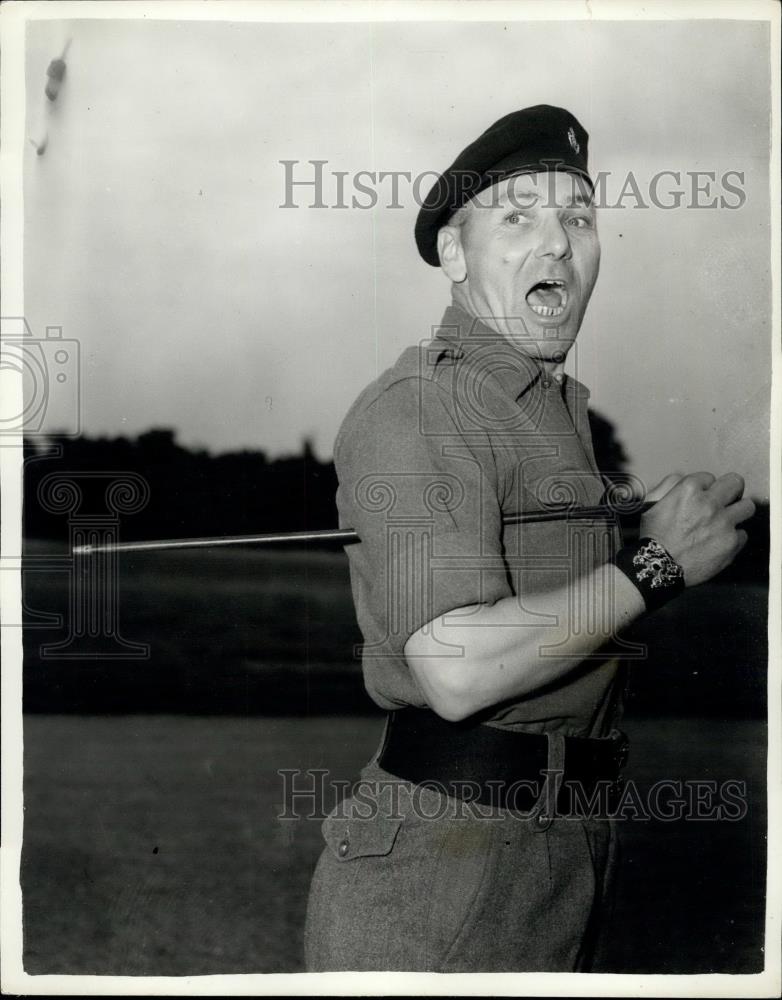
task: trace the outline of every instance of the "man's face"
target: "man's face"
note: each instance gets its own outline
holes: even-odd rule
[[[595,215],[587,183],[580,176],[562,171],[516,176],[480,193],[469,205],[462,225],[454,229],[456,273],[451,273],[445,261],[443,267],[455,283],[455,299],[526,352],[553,363],[562,361],[576,338],[598,274],[600,254]]]

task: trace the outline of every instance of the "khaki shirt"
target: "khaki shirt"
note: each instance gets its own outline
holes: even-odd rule
[[[552,379],[539,363],[457,307],[450,306],[432,338],[410,348],[360,395],[342,423],[335,445],[340,525],[356,529],[361,542],[347,546],[356,612],[364,640],[362,660],[366,689],[376,703],[387,710],[428,704],[403,657],[407,637],[435,618],[454,609],[515,596],[522,610],[522,624],[556,624],[547,610],[546,593],[609,562],[621,542],[619,529],[609,521],[558,521],[524,525],[503,525],[503,517],[562,503],[599,504],[606,487],[596,467],[587,417],[588,390],[573,378]],[[564,731],[573,735],[604,736],[615,720],[618,697],[617,661],[600,652],[573,664],[573,670],[551,685],[491,709],[484,720],[494,725],[535,732]],[[570,630],[610,629],[602,605],[610,599],[610,572],[584,605],[570,609]],[[543,645],[537,654],[555,656],[556,648]]]

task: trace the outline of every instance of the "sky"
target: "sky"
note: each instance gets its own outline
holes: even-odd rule
[[[337,208],[334,174],[344,170],[348,204],[356,171],[407,171],[414,177],[445,168],[465,145],[507,112],[540,102],[568,107],[589,131],[591,170],[606,172],[606,206],[599,212],[602,270],[568,369],[591,387],[593,407],[613,422],[635,472],[651,484],[671,471],[739,471],[753,497],[767,496],[770,369],[769,76],[767,24],[746,21],[282,24],[104,19],[38,22],[27,26],[27,143],[24,153],[25,314],[36,337],[53,324],[79,346],[81,427],[87,434],[136,434],[154,426],[173,427],[182,443],[220,451],[254,447],[274,456],[298,451],[305,436],[328,458],[341,420],[355,396],[407,346],[425,339],[451,297],[445,277],[418,257],[412,235],[417,208],[410,184],[402,181],[395,208],[388,182],[376,182],[377,206]],[[613,207],[631,170],[647,203],[651,179],[662,170],[681,171],[681,186],[669,177],[659,188],[663,195],[677,185],[687,192],[679,208],[639,207],[633,195]],[[312,179],[310,160],[325,160],[323,208],[309,208],[310,188],[295,189],[287,208],[283,160],[296,160],[294,179]],[[713,193],[740,207],[694,208],[687,171],[715,171]],[[46,68],[68,41],[67,74],[56,102],[45,99]],[[741,200],[721,183],[728,170],[743,173],[742,192]],[[49,137],[42,156],[32,147]]]

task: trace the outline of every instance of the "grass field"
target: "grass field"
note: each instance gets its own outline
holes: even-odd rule
[[[25,706],[28,711],[96,713],[167,712],[303,715],[365,713],[371,709],[352,648],[360,639],[352,604],[346,556],[340,551],[276,551],[248,548],[129,554],[121,558],[117,584],[118,630],[126,641],[148,644],[150,653],[144,660],[97,655],[107,647],[100,637],[76,636],[66,660],[46,649],[68,636],[68,574],[46,566],[46,545],[28,542],[31,559],[24,581],[29,624],[25,631]],[[632,704],[634,713],[765,717],[767,590],[759,584],[709,584],[687,591],[680,599],[641,621],[632,638],[647,645],[647,657],[633,665]],[[61,615],[60,627],[41,627],[41,613]]]
[[[243,718],[160,716],[88,717],[36,715],[25,722],[25,841],[23,863],[26,971],[33,973],[164,975],[301,971],[301,929],[308,884],[321,845],[318,821],[279,821],[283,790],[277,768],[327,768],[334,779],[352,779],[374,749],[382,726],[377,717]],[[759,722],[673,719],[627,721],[633,745],[627,774],[642,786],[659,777],[747,781],[749,810],[741,822],[624,822],[624,859],[617,905],[600,970],[619,972],[749,972],[761,969],[765,851],[763,802],[765,731]]]
[[[45,647],[68,635],[68,577],[46,565],[47,546],[28,542],[28,554],[40,560],[26,573],[25,724],[25,833],[23,867],[26,967],[30,973],[161,975],[292,971],[301,969],[301,934],[308,883],[321,846],[318,821],[279,822],[282,791],[278,768],[327,768],[334,779],[352,780],[375,748],[383,722],[369,704],[351,648],[358,639],[344,553],[238,550],[123,556],[119,580],[119,628],[126,640],[150,644],[149,659],[123,660],[92,656],[86,636],[83,656],[65,660],[47,655]],[[699,587],[644,621],[635,638],[648,644],[648,657],[634,666],[626,728],[634,740],[628,774],[646,786],[658,778],[747,781],[749,812],[740,822],[629,822],[624,825],[625,861],[604,970],[647,972],[749,972],[761,967],[765,852],[765,588],[746,583]],[[63,615],[59,627],[40,628],[43,613]]]

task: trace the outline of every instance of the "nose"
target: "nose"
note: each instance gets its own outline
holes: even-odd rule
[[[567,232],[558,216],[552,213],[551,217],[547,218],[539,230],[539,239],[536,251],[536,257],[550,257],[554,259],[570,259],[572,254],[571,246]]]

